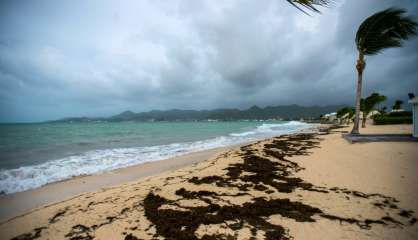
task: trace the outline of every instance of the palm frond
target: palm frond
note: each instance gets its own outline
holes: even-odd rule
[[[308,14],[303,8],[319,13],[320,12],[318,8],[316,7],[323,6],[328,6],[331,4],[332,0],[285,0],[295,7],[301,11],[307,14]]]
[[[369,17],[360,25],[356,35],[356,40],[357,49],[367,55],[372,55],[377,54],[385,49],[395,47],[402,47],[403,41],[414,35],[418,35],[417,29],[418,23],[411,17],[405,15],[406,11],[402,9],[392,8],[388,8]]]
[[[367,114],[371,112],[375,107],[375,105],[376,105],[387,100],[387,97],[383,95],[381,95],[377,93],[373,93],[365,99],[361,99],[361,111],[365,112]]]

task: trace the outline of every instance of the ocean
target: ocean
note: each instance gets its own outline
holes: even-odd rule
[[[87,174],[93,174],[151,161],[161,160],[193,152],[220,147],[235,145],[309,128],[311,124],[293,121],[236,121],[232,122],[116,122],[62,123],[0,124],[0,193],[9,194],[39,187],[49,183],[64,180],[76,176]]]

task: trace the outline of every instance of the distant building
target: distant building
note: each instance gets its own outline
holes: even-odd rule
[[[412,103],[413,119],[413,135],[414,137],[418,137],[418,97],[415,97],[415,96],[408,101],[411,105]]]
[[[337,113],[335,112],[327,114],[326,114],[322,116],[322,119],[327,121],[332,122],[337,120]]]
[[[375,115],[379,115],[382,113],[377,110],[372,110],[367,116],[368,119],[370,119],[374,117]],[[404,111],[403,109],[402,111]]]

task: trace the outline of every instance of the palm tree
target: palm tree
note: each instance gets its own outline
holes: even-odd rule
[[[357,32],[355,40],[358,52],[358,58],[356,66],[358,74],[356,97],[356,109],[354,125],[351,134],[359,134],[360,104],[363,72],[366,66],[365,57],[367,55],[375,55],[386,49],[394,47],[401,47],[404,40],[407,40],[410,36],[417,35],[417,22],[411,17],[405,15],[406,11],[402,9],[390,8],[383,11],[376,13],[365,20],[360,26]]]
[[[329,6],[332,1],[333,0],[285,0],[289,3],[301,11],[307,14],[302,8],[305,8],[311,11],[313,11],[318,13],[320,12],[318,8],[316,7],[323,6]]]
[[[337,112],[337,118],[341,120],[339,121],[342,123],[346,122],[349,123],[352,119],[354,115],[355,111],[356,110],[352,107],[345,107],[341,109]]]
[[[365,128],[366,126],[366,120],[368,115],[374,110],[375,110],[375,105],[377,105],[379,103],[386,101],[387,97],[383,95],[379,95],[378,93],[374,93],[365,99],[361,99],[361,110],[363,114],[362,123],[362,128]]]
[[[392,110],[397,110],[401,109],[402,103],[403,105],[403,101],[401,100],[396,100],[392,108]]]

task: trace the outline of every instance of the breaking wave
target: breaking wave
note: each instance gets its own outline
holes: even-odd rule
[[[277,124],[263,124],[249,131],[238,133],[232,133],[226,136],[221,136],[210,139],[192,142],[176,143],[164,145],[141,147],[94,150],[71,156],[45,162],[41,164],[29,166],[24,166],[14,169],[0,170],[0,192],[7,194],[24,191],[30,189],[40,187],[46,184],[67,179],[81,175],[98,173],[148,162],[162,160],[177,156],[199,151],[245,143],[269,137],[290,133],[311,127],[311,125],[306,123],[292,121],[287,123]]]

